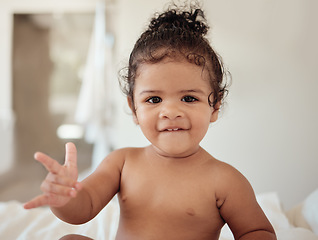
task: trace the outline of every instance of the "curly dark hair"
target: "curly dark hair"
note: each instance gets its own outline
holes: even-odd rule
[[[228,91],[225,76],[228,73],[224,69],[221,57],[213,50],[208,40],[205,36],[209,29],[204,13],[198,6],[190,6],[189,10],[180,9],[176,5],[172,5],[164,12],[160,14],[158,12],[151,20],[147,30],[143,32],[135,44],[133,49],[130,55],[128,67],[126,69],[125,74],[121,74],[122,80],[120,83],[122,91],[129,97],[134,105],[134,99],[133,95],[136,77],[140,66],[145,63],[157,63],[168,57],[174,59],[182,57],[191,63],[201,66],[208,70],[210,84],[212,89],[208,99],[210,106],[214,107],[218,103],[222,103]]]

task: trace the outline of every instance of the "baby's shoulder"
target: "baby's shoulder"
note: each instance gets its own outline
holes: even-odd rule
[[[139,157],[143,150],[142,148],[130,148],[126,147],[128,148],[122,148],[114,150],[107,155],[100,164],[96,170],[104,172],[104,171],[113,170],[117,169],[120,173],[128,161],[129,163],[131,159],[135,159]]]
[[[233,175],[240,174],[240,173],[236,168],[229,164],[220,160],[210,157],[206,162],[207,168],[208,168],[213,171],[213,174],[215,174],[217,178],[218,177],[222,178],[227,175]]]
[[[241,175],[241,174],[236,168],[229,164],[220,160],[216,159],[212,159],[211,161],[211,165],[213,165],[213,168],[217,171],[220,176],[229,175],[233,175],[234,173],[234,177],[236,175]]]
[[[126,148],[122,148],[114,150],[110,155],[114,155],[121,156],[125,158],[129,158],[138,156],[142,154],[143,154],[145,148],[131,147],[124,147]]]
[[[128,147],[124,148],[117,149],[111,152],[106,158],[106,160],[109,159],[116,159],[116,161],[120,161],[123,164],[128,161],[130,161],[133,159],[139,159],[141,155],[142,156],[144,152],[144,148]]]
[[[249,184],[247,179],[246,178],[238,169],[227,163],[219,160],[215,159],[211,161],[210,165],[212,170],[214,182],[217,183],[217,186],[220,186],[221,189],[226,189],[231,188],[234,186],[245,185],[245,186]]]
[[[237,169],[231,165],[227,163],[220,161],[219,160],[216,164],[215,175],[216,191],[216,196],[217,194],[219,200],[223,199],[222,203],[231,193],[241,193],[243,194],[248,192],[250,193],[252,189],[250,184],[246,177]]]

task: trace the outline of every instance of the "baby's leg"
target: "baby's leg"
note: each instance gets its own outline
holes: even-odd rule
[[[72,234],[68,234],[70,235],[66,235],[59,239],[60,240],[93,240],[93,239],[82,235]]]

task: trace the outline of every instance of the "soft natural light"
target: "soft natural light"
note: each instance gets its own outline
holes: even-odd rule
[[[83,137],[84,131],[82,126],[74,124],[64,124],[60,126],[59,126],[57,130],[57,136],[61,139],[80,139]]]

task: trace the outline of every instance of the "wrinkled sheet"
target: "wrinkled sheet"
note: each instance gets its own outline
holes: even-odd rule
[[[56,218],[51,212],[49,208],[41,208],[30,210],[24,210],[22,204],[16,201],[4,202],[0,202],[0,240],[26,240],[30,239],[35,240],[39,239],[44,240],[57,240],[68,234],[80,234],[98,240],[114,240],[116,233],[119,217],[119,209],[117,199],[115,198],[102,210],[97,217],[85,224],[81,225],[71,225],[63,222]],[[265,193],[257,196],[257,200],[272,224],[277,234],[278,240],[318,240],[318,236],[308,229],[302,228],[298,228],[292,225],[283,211],[282,211],[279,199],[276,193]],[[234,240],[233,236],[226,225],[222,230],[220,240]]]
[[[119,209],[116,201],[112,200],[94,219],[87,223],[82,225],[72,225],[64,222],[55,217],[47,207],[30,210],[25,210],[22,204],[16,201],[4,202],[0,202],[0,239],[3,240],[30,240],[28,239],[37,240],[57,240],[66,235],[71,234],[78,234],[90,237],[91,238],[101,240],[110,240],[115,239],[119,216]]]

